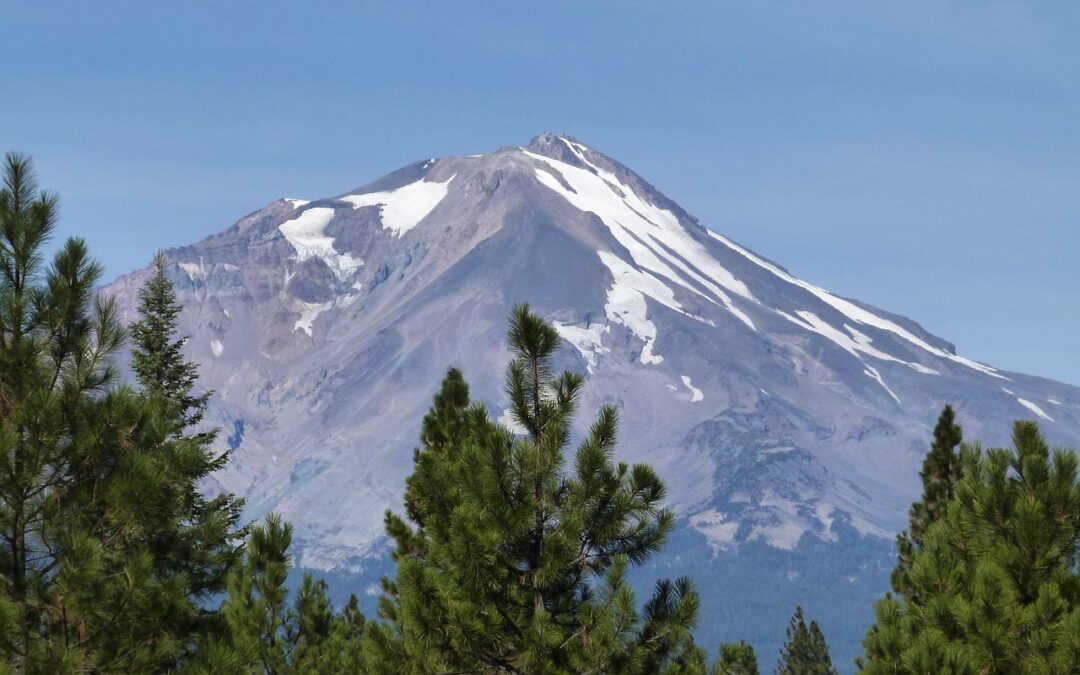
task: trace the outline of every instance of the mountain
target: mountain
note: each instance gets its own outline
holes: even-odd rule
[[[583,412],[611,402],[621,409],[620,458],[651,463],[664,476],[683,528],[656,573],[711,568],[701,583],[731,609],[731,598],[767,595],[727,579],[736,570],[765,573],[764,559],[779,567],[780,581],[831,597],[843,614],[843,598],[858,598],[863,628],[871,613],[866,599],[884,591],[894,538],[919,490],[918,472],[939,410],[951,401],[968,438],[1004,444],[1014,418],[1036,418],[1054,442],[1080,447],[1080,389],[975,363],[913,321],[822,290],[703,225],[631,170],[572,137],[545,133],[528,144],[474,157],[449,157],[416,162],[348,194],[311,201],[284,198],[246,216],[218,235],[165,253],[185,311],[181,322],[206,387],[216,391],[208,418],[222,428],[233,459],[214,487],[247,495],[250,518],[275,510],[295,524],[299,566],[335,574],[364,575],[383,554],[382,514],[398,507],[424,413],[448,365],[458,366],[495,418],[507,419],[501,378],[508,357],[504,335],[510,306],[523,300],[554,323],[565,341],[563,366],[587,373]],[[147,269],[120,278],[107,288],[131,319]],[[788,596],[769,604],[780,641]],[[805,560],[833,561],[818,579],[807,577]]]

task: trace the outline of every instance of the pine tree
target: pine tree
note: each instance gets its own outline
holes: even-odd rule
[[[183,352],[187,337],[177,337],[177,321],[181,311],[172,282],[165,276],[166,260],[160,252],[154,259],[152,275],[140,292],[139,320],[130,326],[133,344],[132,365],[148,407],[156,412],[154,429],[156,436],[148,441],[154,466],[162,477],[160,490],[153,497],[154,508],[145,509],[150,546],[158,573],[175,578],[183,585],[192,621],[188,629],[194,633],[201,630],[199,623],[215,616],[197,609],[209,598],[224,591],[228,571],[239,559],[243,532],[238,526],[243,501],[226,492],[207,499],[200,491],[205,478],[224,467],[228,455],[212,451],[216,430],[193,431],[202,419],[210,393],[193,394],[198,377],[198,365],[185,359]]]
[[[777,670],[779,675],[835,675],[825,638],[816,622],[812,621],[807,626],[801,607],[797,607],[789,625]]]
[[[759,675],[759,668],[755,652],[752,646],[745,642],[741,641],[737,643],[726,643],[721,645],[719,652],[719,657],[712,671],[712,675]]]
[[[397,579],[385,581],[381,610],[385,623],[369,629],[369,669],[373,672],[703,672],[705,659],[689,634],[696,621],[699,600],[688,580],[662,581],[640,613],[625,575],[630,565],[642,563],[661,547],[674,522],[672,514],[660,507],[665,494],[662,482],[648,466],[612,463],[618,412],[604,406],[567,468],[565,454],[583,378],[573,373],[553,374],[552,359],[561,342],[557,332],[525,306],[515,307],[508,338],[515,355],[508,367],[506,385],[513,418],[526,432],[519,436],[489,420],[485,406],[471,403],[467,386],[459,371],[450,370],[424,423],[414,471],[407,484],[405,502],[407,521],[388,512],[386,529],[396,543]]]
[[[153,574],[154,558],[145,545],[142,497],[159,491],[143,449],[153,429],[153,414],[132,391],[112,386],[116,373],[109,361],[125,339],[112,304],[93,295],[102,268],[89,257],[84,241],[72,238],[62,245],[47,269],[41,254],[56,224],[56,198],[37,190],[29,158],[8,154],[0,197],[0,651],[7,667],[17,673],[90,671],[152,670],[180,651],[169,614],[178,596],[172,582]]]
[[[910,580],[916,601],[907,597],[885,598],[876,607],[877,620],[864,641],[866,655],[860,664],[863,672],[875,675],[881,673],[1080,673],[1080,582],[1074,565],[1080,540],[1080,489],[1075,452],[1060,450],[1052,452],[1034,422],[1017,422],[1013,435],[1014,450],[992,449],[984,452],[978,445],[961,447],[961,478],[943,516],[931,523],[911,563]]]
[[[891,579],[893,590],[911,599],[913,592],[909,576],[912,558],[922,546],[925,533],[929,525],[943,517],[948,503],[955,497],[955,485],[960,480],[961,472],[958,449],[963,439],[961,427],[955,423],[955,412],[948,403],[941,412],[933,433],[934,438],[930,451],[926,456],[920,476],[923,483],[923,500],[913,503],[910,512],[910,526],[908,531],[902,532],[897,536],[898,562]]]
[[[228,626],[224,639],[207,636],[189,669],[201,673],[243,672],[282,675],[289,673],[333,673],[362,672],[362,648],[365,623],[354,595],[341,613],[335,611],[327,595],[327,584],[306,574],[290,606],[286,582],[290,567],[288,551],[292,538],[292,526],[271,513],[263,525],[252,528],[247,542],[244,562],[231,575],[226,599],[221,610]]]
[[[183,308],[177,302],[175,288],[165,274],[167,260],[160,251],[154,258],[152,275],[140,291],[139,320],[129,327],[133,342],[132,355],[132,367],[140,384],[147,393],[160,397],[174,406],[178,424],[177,433],[200,422],[212,392],[206,392],[197,396],[192,393],[198,379],[198,365],[187,361],[182,353],[188,337],[177,337],[177,322]]]
[[[9,154],[0,199],[0,653],[13,672],[146,672],[178,667],[192,651],[196,636],[214,622],[206,603],[223,590],[226,572],[237,556],[233,538],[240,504],[228,494],[208,501],[198,493],[198,482],[224,462],[207,451],[212,435],[184,435],[199,400],[173,401],[169,391],[190,394],[190,388],[163,390],[158,383],[142,392],[117,385],[112,359],[126,338],[112,303],[93,296],[101,271],[78,238],[64,243],[47,269],[40,254],[55,225],[56,198],[37,192],[29,160]],[[180,368],[193,375],[194,367],[179,361]],[[143,353],[153,359],[158,355],[150,348]]]

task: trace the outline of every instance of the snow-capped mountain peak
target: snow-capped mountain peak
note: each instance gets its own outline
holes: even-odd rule
[[[716,550],[756,539],[788,549],[806,535],[830,541],[841,522],[864,534],[888,538],[904,524],[932,423],[944,402],[953,402],[970,436],[996,443],[1016,417],[1037,417],[1053,439],[1075,446],[1080,436],[1080,390],[1064,385],[998,370],[957,355],[951,345],[905,318],[829,293],[703,225],[628,168],[571,136],[549,133],[486,155],[424,159],[347,194],[315,200],[279,199],[202,242],[166,252],[185,312],[182,319],[206,386],[216,391],[211,414],[234,458],[220,486],[247,496],[251,518],[274,509],[295,523],[302,566],[329,569],[358,565],[382,540],[382,512],[398,506],[424,411],[448,365],[460,367],[495,419],[503,416],[504,323],[512,304],[525,300],[554,323],[567,343],[559,358],[588,375],[583,412],[610,401],[622,409],[621,456],[654,464],[669,481],[672,505]],[[131,316],[146,270],[122,278],[109,287]]]

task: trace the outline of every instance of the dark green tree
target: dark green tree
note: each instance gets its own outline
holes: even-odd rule
[[[386,529],[396,543],[397,579],[386,581],[381,613],[386,623],[370,628],[369,669],[375,672],[702,672],[705,658],[691,638],[699,600],[688,580],[662,581],[640,612],[625,577],[628,566],[642,563],[661,547],[675,520],[661,505],[665,487],[650,467],[612,462],[618,416],[614,408],[604,406],[567,467],[565,457],[583,378],[573,373],[554,374],[551,361],[561,342],[556,330],[521,305],[512,314],[509,341],[515,356],[507,368],[506,390],[515,422],[525,431],[520,436],[490,421],[484,406],[470,402],[468,388],[459,371],[450,370],[424,423],[414,471],[406,486],[406,520],[388,512]]]
[[[835,675],[825,638],[816,622],[812,620],[807,626],[802,608],[797,607],[787,630],[785,643],[782,649],[777,671],[779,675]]]
[[[1051,451],[1034,422],[1017,422],[1013,434],[1014,449],[992,449],[984,452],[978,445],[961,447],[961,478],[943,516],[931,524],[912,560],[909,578],[917,601],[905,596],[884,598],[876,608],[877,620],[864,641],[865,657],[860,664],[864,673],[977,673],[987,675],[1013,673],[1080,673],[1080,585],[1075,566],[1080,530],[1080,487],[1077,483],[1077,456],[1071,451]]]
[[[155,573],[155,559],[147,544],[146,513],[161,485],[146,449],[154,444],[156,416],[133,391],[112,386],[116,374],[110,360],[125,338],[112,303],[95,297],[94,288],[102,272],[82,240],[71,239],[61,246],[47,269],[41,256],[56,222],[56,198],[37,190],[29,158],[7,155],[0,195],[0,651],[5,667],[16,673],[154,670],[184,650],[175,633],[174,613],[184,600],[174,582]]]
[[[212,597],[223,592],[229,569],[239,561],[244,533],[238,526],[243,501],[228,492],[206,498],[201,489],[205,479],[226,465],[227,453],[212,450],[217,430],[195,430],[202,419],[210,393],[194,394],[199,372],[197,364],[187,361],[182,350],[188,338],[177,336],[177,324],[182,308],[177,302],[174,286],[165,274],[166,259],[160,252],[154,259],[151,276],[140,291],[139,320],[131,325],[132,365],[148,408],[155,413],[153,431],[157,436],[148,439],[155,468],[160,474],[159,488],[152,498],[153,508],[144,509],[149,550],[154,557],[157,572],[182,584],[189,603],[189,630],[193,635],[204,629],[202,622],[215,620],[214,614],[199,610]]]
[[[363,673],[362,653],[364,618],[359,612],[357,599],[353,595],[342,612],[336,612],[327,596],[327,585],[306,573],[300,587],[290,605],[286,581],[290,567],[288,551],[292,537],[292,527],[273,514],[267,517],[265,524],[252,528],[247,542],[245,560],[231,575],[226,599],[221,610],[229,627],[224,638],[207,637],[189,670],[207,673],[263,673],[267,675],[281,675],[295,673]]]
[[[185,359],[183,349],[189,339],[185,336],[177,336],[177,323],[183,308],[178,304],[174,285],[165,274],[167,261],[160,251],[154,258],[151,276],[140,291],[139,320],[130,326],[132,341],[132,367],[140,384],[148,394],[159,397],[172,404],[177,420],[177,434],[201,422],[211,391],[196,396],[193,392],[198,379],[198,365]]]
[[[712,675],[760,675],[759,667],[753,647],[745,642],[741,641],[737,643],[726,643],[721,645],[719,652],[719,657],[712,670]]]
[[[955,496],[955,486],[962,476],[958,449],[963,440],[962,429],[955,421],[955,414],[951,405],[946,404],[939,417],[933,433],[934,438],[929,452],[925,458],[920,476],[923,483],[923,499],[912,504],[910,511],[910,526],[908,530],[900,533],[897,538],[898,563],[892,574],[891,580],[894,591],[909,598],[913,598],[913,590],[909,576],[912,558],[922,546],[926,530],[934,522],[943,518],[947,505]]]
[[[191,653],[197,637],[215,623],[207,603],[223,590],[227,569],[238,559],[235,528],[240,504],[229,495],[204,500],[198,483],[225,462],[207,449],[214,435],[185,433],[201,411],[202,399],[190,396],[196,370],[170,347],[176,309],[171,299],[163,304],[167,318],[144,331],[138,360],[172,364],[184,377],[154,381],[144,378],[143,392],[117,385],[112,359],[126,338],[112,303],[94,296],[101,271],[80,239],[66,241],[46,268],[41,254],[55,225],[56,198],[37,191],[29,160],[9,154],[0,195],[0,650],[6,666],[16,672],[149,672],[180,667]],[[150,303],[157,293],[144,293],[145,327],[158,312]]]

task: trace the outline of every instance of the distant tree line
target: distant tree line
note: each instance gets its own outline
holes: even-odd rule
[[[491,419],[458,370],[450,369],[423,421],[401,513],[384,515],[397,572],[384,580],[377,618],[364,618],[355,595],[340,609],[330,601],[327,585],[307,574],[294,594],[287,591],[292,527],[273,514],[257,525],[242,523],[243,501],[232,494],[204,495],[199,486],[228,462],[202,421],[210,393],[196,394],[197,365],[186,360],[176,324],[182,310],[160,254],[139,296],[139,319],[125,330],[112,301],[94,295],[102,271],[79,238],[66,241],[46,265],[43,253],[56,224],[56,197],[38,190],[28,158],[7,155],[0,198],[0,673],[665,673],[757,675],[760,665],[751,645],[726,643],[712,657],[693,641],[700,601],[691,579],[661,580],[642,603],[627,582],[627,572],[659,552],[676,523],[661,479],[648,465],[615,462],[618,410],[602,406],[584,439],[571,449],[571,429],[584,383],[582,375],[552,369],[560,335],[524,304],[511,313],[505,390],[519,435]],[[1016,423],[1013,450],[964,445],[951,407],[944,408],[922,474],[925,495],[911,510],[911,527],[899,537],[893,592],[881,600],[858,667],[865,673],[1080,673],[1080,581],[1075,568],[1080,515],[1076,454],[1050,450],[1033,422]],[[783,675],[834,674],[823,631],[796,607],[775,671]],[[135,385],[122,384],[112,360],[129,339]]]

